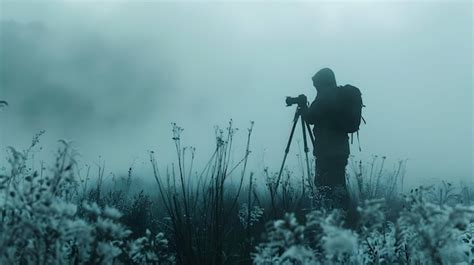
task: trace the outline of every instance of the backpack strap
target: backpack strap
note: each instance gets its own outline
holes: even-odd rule
[[[357,131],[357,141],[358,139],[359,152],[361,152],[360,140],[359,135],[359,131]]]

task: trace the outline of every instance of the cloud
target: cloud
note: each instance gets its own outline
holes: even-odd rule
[[[147,64],[147,59],[143,51],[136,47],[125,44],[119,45],[95,32],[57,32],[40,22],[23,23],[10,20],[1,22],[0,28],[1,40],[0,56],[2,63],[0,70],[0,84],[2,88],[2,97],[10,103],[18,112],[22,121],[25,126],[44,123],[52,126],[68,128],[72,130],[86,126],[98,127],[137,124],[146,119],[148,115],[155,114],[166,101],[169,91],[173,89],[172,81],[152,66],[159,64]]]

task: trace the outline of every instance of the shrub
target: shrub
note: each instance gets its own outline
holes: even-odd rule
[[[10,147],[10,175],[0,175],[0,206],[1,210],[0,239],[0,264],[106,264],[121,263],[130,264],[138,260],[141,265],[143,261],[166,261],[168,265],[174,263],[173,255],[167,251],[167,242],[162,234],[158,234],[153,240],[138,239],[130,242],[129,238],[131,231],[119,222],[122,215],[117,209],[106,206],[101,207],[95,202],[78,202],[77,183],[72,170],[75,165],[74,153],[69,144],[63,141],[56,158],[55,165],[49,174],[43,172],[39,173],[27,167],[27,160],[31,149],[37,144],[39,136],[37,136],[30,147],[22,153]]]
[[[341,210],[323,211],[314,211],[307,215],[306,224],[300,225],[292,214],[287,214],[284,219],[272,222],[268,225],[265,240],[256,249],[254,256],[254,264],[286,264],[290,261],[294,264],[472,264],[474,260],[474,233],[473,229],[474,217],[474,207],[470,207],[459,205],[454,206],[434,204],[426,200],[423,188],[412,191],[406,198],[406,206],[395,223],[386,220],[383,208],[385,204],[384,200],[367,201],[363,207],[359,207],[359,212],[361,219],[359,226],[355,231],[344,228]]]

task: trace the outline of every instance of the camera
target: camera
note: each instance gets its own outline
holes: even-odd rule
[[[296,97],[286,97],[286,101],[287,107],[291,106],[295,104],[296,104],[301,108],[307,107],[307,97],[303,94],[300,95]]]

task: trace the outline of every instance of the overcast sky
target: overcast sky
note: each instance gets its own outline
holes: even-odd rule
[[[333,68],[338,84],[351,84],[360,88],[367,108],[362,111],[368,125],[362,126],[360,133],[362,152],[353,144],[351,149],[356,158],[370,159],[371,155],[388,156],[390,166],[400,159],[408,159],[407,178],[415,184],[431,179],[472,180],[473,150],[473,135],[472,2],[358,2],[261,2],[221,3],[217,2],[63,1],[0,1],[0,99],[9,101],[10,107],[0,112],[2,158],[8,145],[25,148],[37,131],[47,130],[41,141],[46,153],[53,152],[57,139],[73,139],[85,162],[97,161],[99,156],[106,161],[110,171],[125,172],[131,164],[148,169],[147,150],[155,150],[163,166],[175,160],[171,138],[171,122],[176,122],[185,129],[182,136],[185,145],[195,145],[199,159],[206,161],[214,147],[214,125],[225,126],[231,117],[240,130],[237,134],[235,160],[243,155],[247,128],[251,119],[255,122],[252,144],[251,169],[259,173],[264,165],[278,171],[295,109],[284,107],[285,96],[305,93],[312,101],[316,93],[311,83],[311,76],[322,67]],[[297,160],[292,152],[290,164]],[[295,141],[293,151],[298,149]]]

